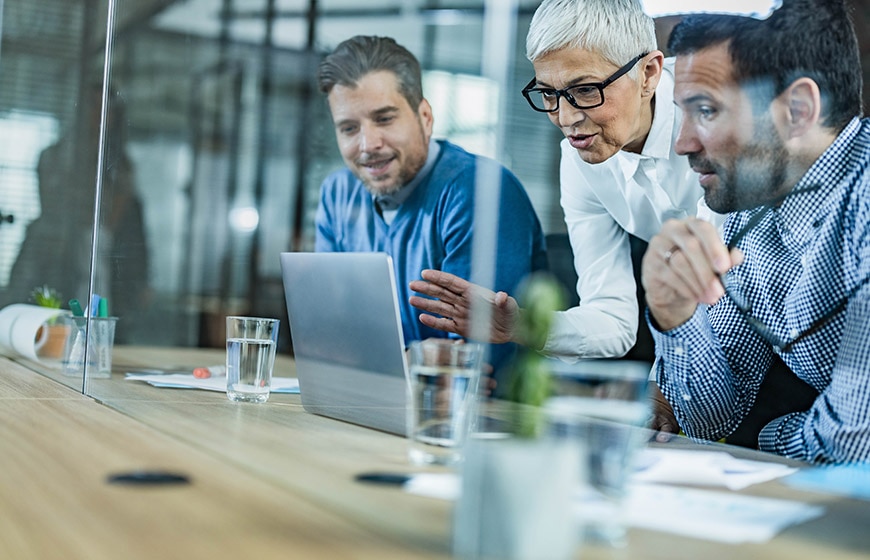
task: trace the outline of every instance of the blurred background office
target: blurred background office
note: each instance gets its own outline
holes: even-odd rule
[[[525,35],[537,0],[127,0],[0,0],[0,303],[25,300],[30,287],[53,283],[65,299],[86,297],[89,289],[109,295],[111,312],[120,316],[118,340],[142,345],[223,346],[224,316],[234,314],[286,317],[278,253],[313,249],[313,218],[321,179],[342,164],[325,101],[316,90],[314,71],[321,58],[341,41],[355,34],[390,35],[413,52],[424,67],[424,90],[436,113],[435,135],[501,161],[523,181],[548,235],[565,231],[558,199],[559,131],[527,106],[519,91],[534,73],[524,54]],[[856,23],[866,60],[870,61],[870,0],[853,0]],[[483,38],[492,24],[511,48],[494,54]],[[507,70],[497,79],[483,67],[494,55]],[[674,21],[660,21],[663,35]]]

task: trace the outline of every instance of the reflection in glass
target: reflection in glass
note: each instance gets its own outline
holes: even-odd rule
[[[109,315],[118,316],[116,341],[119,345],[223,347],[226,315],[244,314],[285,318],[278,253],[313,249],[313,220],[321,180],[341,164],[326,106],[315,85],[315,69],[322,56],[341,41],[357,33],[394,36],[420,57],[426,76],[426,88],[437,107],[436,133],[474,152],[492,156],[522,154],[503,163],[518,175],[529,191],[546,229],[562,228],[553,149],[558,131],[528,115],[517,96],[501,94],[502,85],[482,76],[484,2],[471,2],[462,10],[412,6],[392,0],[351,7],[339,0],[319,0],[317,17],[311,19],[308,1],[205,0],[173,3],[132,0],[86,2],[5,0],[0,83],[0,123],[8,149],[3,150],[0,215],[15,214],[15,225],[0,221],[5,256],[0,254],[1,302],[23,300],[35,285],[54,284],[66,301],[73,296],[87,303],[100,126],[105,126],[103,176],[93,290],[109,299]],[[537,0],[522,0],[514,36],[522,38]],[[531,67],[520,55],[510,89],[520,88]],[[99,119],[104,64],[108,57],[106,121]],[[109,4],[116,10],[110,53],[104,53]],[[21,253],[21,280],[12,285],[12,266]],[[289,334],[283,326],[278,351],[289,351]],[[34,222],[33,235],[23,233]]]

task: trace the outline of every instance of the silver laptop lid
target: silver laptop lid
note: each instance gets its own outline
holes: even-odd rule
[[[288,316],[303,407],[311,412],[402,435],[406,433],[405,411],[407,380],[403,337],[391,257],[383,253],[282,253],[280,257]]]

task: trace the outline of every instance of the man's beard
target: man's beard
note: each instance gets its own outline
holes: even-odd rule
[[[718,178],[718,187],[705,191],[705,202],[714,212],[725,213],[754,208],[771,202],[782,196],[785,185],[787,167],[789,155],[768,114],[765,118],[759,120],[755,139],[741,149],[739,154],[723,165],[701,158],[694,154],[689,154],[689,161],[693,168],[713,170]]]
[[[402,187],[405,184],[401,178],[389,184],[375,181],[371,181],[367,178],[361,178],[364,186],[373,196],[380,196],[391,195],[399,191]]]
[[[427,151],[420,154],[405,153],[408,159],[396,170],[395,175],[388,180],[383,181],[373,180],[371,178],[361,174],[357,176],[363,183],[367,190],[374,196],[381,196],[394,194],[412,181],[424,166],[426,162]],[[361,165],[364,160],[358,160],[357,164]]]

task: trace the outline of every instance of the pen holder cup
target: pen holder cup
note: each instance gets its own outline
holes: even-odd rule
[[[68,316],[63,319],[69,327],[69,331],[64,349],[63,374],[73,376],[82,376],[86,373],[91,378],[111,378],[112,360],[112,355],[117,317],[90,317]]]

